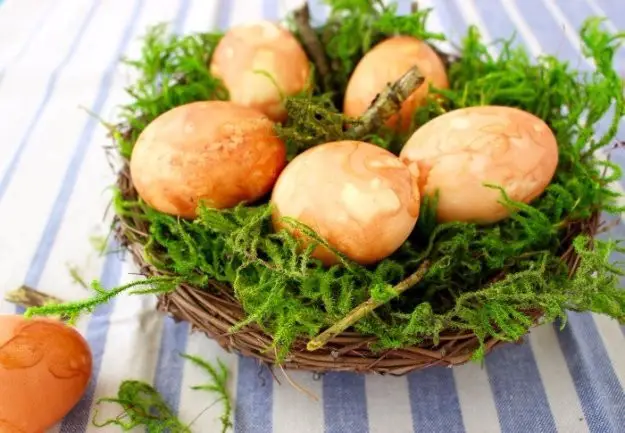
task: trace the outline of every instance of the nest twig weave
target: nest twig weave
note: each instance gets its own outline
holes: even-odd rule
[[[332,339],[326,346],[313,352],[307,351],[305,338],[298,340],[282,366],[288,369],[306,370],[320,373],[332,371],[372,372],[385,374],[400,375],[433,366],[452,366],[467,363],[479,345],[477,337],[472,333],[449,331],[441,334],[439,344],[427,342],[417,346],[374,352],[368,348],[373,338],[353,332],[345,332]],[[250,325],[233,334],[229,329],[245,317],[245,313],[228,286],[217,282],[211,282],[211,291],[184,284],[180,285],[174,292],[159,296],[158,309],[172,315],[175,319],[189,322],[194,330],[203,332],[226,350],[255,358],[272,366],[276,361],[275,353],[267,348],[271,346],[272,338],[255,325]],[[122,246],[128,250],[144,276],[156,276],[162,273],[146,262],[143,253],[143,241],[147,240],[148,227],[146,221],[118,214],[115,218],[116,234]],[[572,276],[580,261],[571,244],[572,239],[579,234],[595,235],[599,228],[599,215],[595,214],[589,220],[571,225],[562,240],[562,256],[568,265]],[[118,186],[124,199],[135,201],[137,197],[127,162],[118,174]],[[502,344],[500,340],[490,338],[485,341],[487,353]],[[526,312],[538,325],[541,315],[540,310]]]

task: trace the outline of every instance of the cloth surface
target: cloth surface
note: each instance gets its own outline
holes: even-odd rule
[[[288,373],[291,379],[317,396],[317,401],[289,385],[282,372],[276,372],[280,385],[253,360],[225,353],[215,343],[154,311],[154,298],[126,296],[100,308],[77,324],[90,343],[94,357],[94,377],[83,399],[53,432],[71,433],[120,431],[115,425],[98,429],[90,423],[97,407],[99,421],[119,414],[116,406],[94,404],[99,398],[114,395],[121,381],[131,378],[152,382],[186,423],[193,421],[193,432],[219,432],[220,404],[211,406],[213,396],[189,388],[207,382],[205,374],[177,355],[181,352],[224,361],[231,371],[230,389],[235,401],[235,433],[365,433],[454,432],[483,433],[510,432],[625,433],[625,329],[608,318],[587,314],[570,314],[569,325],[562,331],[551,325],[534,329],[525,344],[506,346],[488,357],[483,367],[471,364],[452,369],[433,368],[399,378],[332,373],[319,378],[307,373]],[[86,290],[71,278],[69,270],[76,269],[86,282],[99,277],[106,288],[136,279],[134,266],[120,254],[98,255],[90,239],[106,235],[110,216],[104,216],[111,197],[107,189],[115,180],[102,149],[109,144],[105,129],[83,107],[105,119],[112,119],[116,107],[127,99],[123,88],[133,79],[119,62],[120,56],[138,56],[145,27],[166,20],[178,33],[220,28],[262,17],[276,19],[290,6],[273,0],[0,0],[0,293],[25,284],[69,301],[87,296]],[[609,29],[625,31],[625,1],[615,0],[421,0],[422,7],[435,7],[429,22],[433,30],[443,31],[456,42],[470,24],[477,24],[488,39],[508,37],[514,32],[533,56],[545,52],[557,55],[584,69],[591,66],[581,60],[576,30],[588,15],[606,16]],[[319,2],[312,2],[314,19],[322,19],[327,10]],[[14,305],[0,301],[0,313],[16,313]],[[619,53],[616,68],[625,72],[625,53]],[[401,1],[400,11],[408,11],[410,1]]]

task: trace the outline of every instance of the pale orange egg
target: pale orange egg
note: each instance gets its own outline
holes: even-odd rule
[[[271,201],[274,207],[274,224],[276,229],[285,228],[301,239],[304,246],[311,240],[283,221],[282,217],[290,217],[311,228],[332,247],[360,264],[371,264],[381,260],[392,254],[407,240],[415,225],[419,215],[420,198],[418,190],[416,165],[408,167],[389,151],[368,143],[356,141],[339,141],[319,145],[304,152],[293,159],[281,174],[274,188]],[[327,265],[335,264],[338,260],[335,254],[325,247],[317,247],[313,255]]]
[[[444,64],[440,58],[430,46],[421,40],[408,36],[395,36],[382,41],[365,54],[354,69],[347,86],[344,99],[344,114],[350,117],[357,117],[363,114],[386,85],[396,81],[411,68],[416,65],[419,70],[426,78],[426,82],[416,89],[404,102],[399,113],[392,116],[385,124],[400,131],[407,131],[411,125],[412,118],[417,108],[425,104],[428,93],[428,83],[432,83],[435,87],[445,89],[449,87],[448,79]]]
[[[0,431],[10,433],[42,433],[64,418],[79,401],[86,389],[92,373],[92,355],[88,344],[78,331],[58,321],[41,318],[27,319],[17,315],[1,315],[0,320]]]
[[[422,194],[432,196],[438,191],[438,218],[440,222],[455,221],[475,222],[484,224],[496,222],[509,216],[510,210],[500,203],[502,192],[484,185],[492,184],[502,187],[511,199],[528,204],[540,195],[551,181],[558,164],[558,146],[554,134],[545,122],[532,114],[515,108],[498,106],[477,106],[452,111],[434,119],[419,128],[404,145],[399,157],[406,163],[416,163],[419,168],[420,178],[419,183]]]
[[[300,43],[290,31],[275,23],[267,21],[259,21],[253,23],[237,25],[229,29],[217,45],[210,64],[211,73],[222,80],[230,95],[229,99],[238,104],[254,108],[262,112],[275,121],[284,121],[288,117],[283,101],[284,97],[296,94],[304,90],[309,82],[311,74],[310,62]]]
[[[256,201],[269,192],[286,162],[286,147],[273,131],[274,123],[257,110],[224,101],[201,101],[178,106],[156,118],[143,130],[136,143],[131,156],[130,167],[133,183],[140,197],[150,206],[162,212],[187,218],[194,218],[200,201],[213,208],[231,208],[243,202],[250,203]]]

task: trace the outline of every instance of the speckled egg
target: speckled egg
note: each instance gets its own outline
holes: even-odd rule
[[[0,320],[0,433],[42,433],[60,421],[78,402],[86,390],[92,371],[92,355],[87,343],[78,331],[60,322],[42,318],[26,319],[17,315],[1,315]]]
[[[558,147],[554,134],[544,121],[530,113],[515,108],[498,106],[479,106],[455,110],[438,117],[419,128],[404,145],[399,157],[406,163],[417,163],[420,175],[419,183],[422,194],[432,196],[438,191],[438,218],[441,222],[452,221],[463,221],[483,224],[496,222],[509,216],[510,210],[500,203],[502,192],[484,185],[491,184],[501,186],[512,200],[529,203],[540,195],[551,181],[558,164]]]
[[[418,175],[416,165],[406,166],[396,156],[384,149],[368,143],[356,141],[339,141],[323,144],[312,148],[295,157],[281,174],[274,188],[271,201],[274,206],[274,225],[277,230],[287,228],[306,245],[311,240],[283,221],[281,217],[290,217],[311,228],[332,247],[358,263],[371,264],[383,259],[397,250],[406,240],[414,228],[419,215],[420,200],[417,183]],[[313,255],[327,265],[335,264],[339,259],[327,247],[317,246]]]
[[[302,46],[290,31],[275,23],[267,21],[257,22],[238,25],[230,28],[219,42],[211,59],[210,68],[211,73],[222,80],[230,95],[230,100],[238,104],[254,108],[262,112],[275,121],[286,121],[287,114],[282,97],[293,95],[304,90],[309,82],[311,74],[310,62]]]
[[[194,218],[200,201],[211,208],[231,208],[243,202],[250,203],[269,193],[280,172],[286,163],[286,149],[284,144],[275,134],[273,128],[274,123],[257,110],[225,101],[199,101],[179,106],[159,116],[146,127],[138,138],[131,156],[130,167],[133,183],[140,197],[152,207],[162,212],[187,218]]]
[[[364,113],[378,94],[384,89],[387,84],[395,82],[412,67],[416,65],[427,81],[414,91],[404,102],[399,113],[388,119],[387,125],[401,131],[407,131],[411,125],[413,115],[416,109],[424,104],[429,93],[428,83],[444,89],[449,87],[447,75],[443,62],[433,49],[423,41],[409,36],[395,36],[382,41],[365,54],[356,67],[351,76],[346,89],[344,100],[344,113],[351,117],[358,117]]]

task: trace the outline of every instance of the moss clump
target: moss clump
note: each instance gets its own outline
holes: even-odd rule
[[[193,422],[187,425],[182,422],[164,400],[157,390],[149,384],[139,380],[125,380],[120,385],[116,397],[108,397],[99,399],[97,405],[104,403],[113,403],[121,406],[122,413],[115,418],[100,422],[96,420],[98,414],[96,409],[92,422],[97,427],[104,427],[110,425],[116,425],[123,431],[129,431],[141,426],[151,433],[192,433],[191,426]],[[221,360],[217,360],[216,366],[196,356],[182,354],[183,357],[202,369],[208,374],[211,382],[204,385],[193,386],[192,389],[215,393],[218,397],[214,404],[221,402],[223,406],[223,412],[219,419],[222,426],[221,433],[225,433],[234,426],[231,419],[232,413],[232,401],[227,389],[229,372],[226,366]]]
[[[268,203],[226,210],[201,208],[196,221],[186,221],[158,213],[133,196],[117,193],[115,205],[122,224],[146,223],[147,232],[130,240],[145,244],[145,258],[171,279],[160,279],[153,292],[172,290],[182,281],[211,290],[211,280],[228,284],[248,315],[238,328],[253,322],[273,336],[275,349],[281,358],[287,355],[297,338],[311,338],[349,313],[353,308],[371,297],[387,302],[353,325],[354,331],[377,337],[377,349],[397,348],[429,341],[437,342],[442,332],[471,331],[483,342],[489,336],[513,342],[526,333],[540,312],[546,322],[565,317],[566,309],[598,312],[625,321],[625,292],[619,288],[620,270],[613,255],[621,251],[617,242],[592,239],[600,214],[620,214],[619,195],[609,187],[622,176],[619,168],[602,157],[602,150],[614,140],[620,118],[624,115],[623,83],[612,68],[614,53],[624,38],[603,32],[598,19],[589,19],[580,31],[585,55],[597,65],[596,71],[584,75],[553,56],[544,56],[532,63],[525,52],[511,47],[511,41],[499,42],[497,58],[490,55],[476,28],[471,28],[464,39],[459,59],[449,65],[450,90],[436,89],[446,97],[444,103],[433,101],[415,113],[415,125],[457,108],[488,104],[509,105],[534,113],[549,124],[559,141],[559,165],[553,182],[539,199],[528,205],[501,199],[516,211],[507,220],[488,226],[460,223],[436,224],[434,217],[435,201],[425,199],[416,230],[396,254],[370,268],[347,261],[327,270],[310,257],[311,249],[299,253],[295,241],[284,232],[273,233]],[[429,10],[396,17],[394,9],[374,7],[378,3],[364,0],[335,0],[329,21],[317,31],[330,66],[330,76],[318,77],[313,91],[286,99],[290,120],[276,129],[294,155],[311,146],[343,137],[348,121],[340,113],[340,102],[348,79],[359,58],[377,41],[396,33],[409,34],[431,42],[445,38],[424,31]],[[150,120],[173,106],[201,99],[227,98],[227,93],[205,68],[220,34],[166,36],[161,26],[149,32],[141,59],[132,63],[142,75],[129,92],[135,100],[123,108],[123,123],[114,132],[120,154],[127,159],[137,136]],[[94,298],[69,305],[31,309],[28,314],[51,313],[59,310],[76,315],[111,297],[100,290]],[[381,128],[363,139],[397,152],[406,138]],[[417,285],[399,297],[393,297],[392,287],[416,271],[426,259],[430,265],[426,274]],[[603,136],[595,136],[595,126],[612,109],[614,114],[609,130]],[[483,356],[484,345],[474,356]]]

